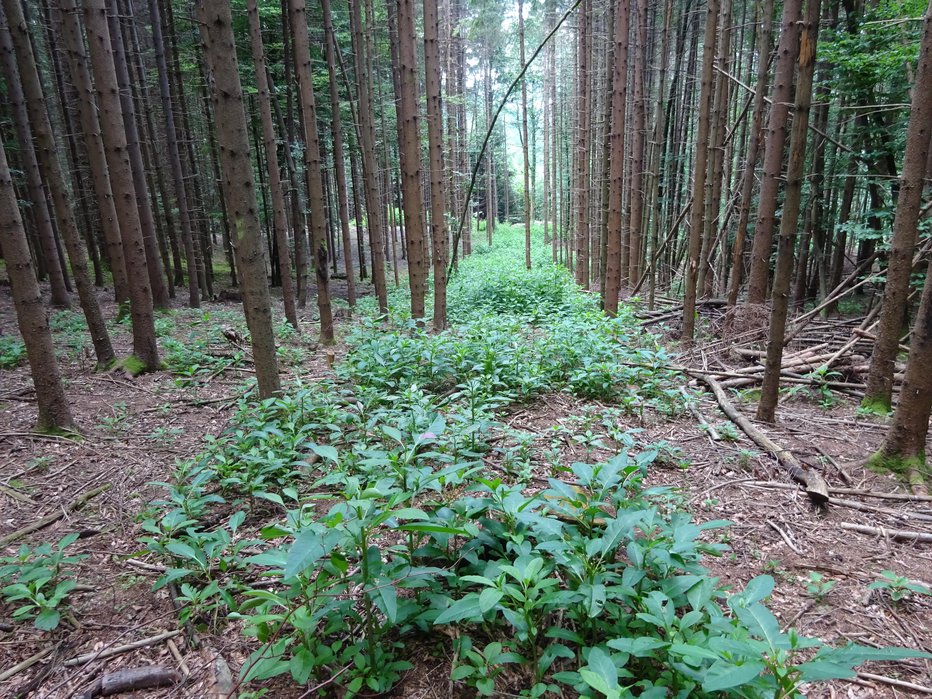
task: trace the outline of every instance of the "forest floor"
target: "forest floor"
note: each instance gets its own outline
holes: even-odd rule
[[[97,679],[118,669],[160,664],[183,672],[187,681],[172,688],[137,692],[138,697],[220,697],[227,665],[234,679],[255,645],[235,630],[198,632],[200,648],[193,650],[190,626],[180,626],[166,587],[153,592],[153,582],[165,568],[141,549],[141,515],[165,490],[154,483],[173,479],[176,464],[196,459],[204,450],[205,438],[218,437],[229,427],[251,370],[246,350],[224,339],[222,329],[243,327],[238,305],[207,303],[198,311],[180,308],[159,317],[161,341],[171,370],[130,379],[121,373],[95,373],[77,312],[58,312],[54,323],[69,399],[84,439],[49,438],[34,434],[35,399],[26,363],[0,373],[0,538],[48,515],[61,515],[52,523],[0,549],[0,555],[14,556],[21,544],[55,543],[73,531],[81,536],[67,551],[87,556],[74,565],[79,587],[70,593],[70,610],[56,630],[47,633],[10,618],[16,604],[0,603],[0,674],[33,657],[38,662],[0,681],[0,696],[79,697]],[[724,417],[708,393],[701,394],[695,408],[719,431],[715,441],[688,411],[669,416],[650,407],[622,417],[611,405],[557,390],[499,413],[502,434],[518,431],[540,446],[557,442],[562,462],[595,462],[618,452],[604,428],[606,418],[638,433],[638,440],[664,445],[666,455],[648,470],[647,486],[669,485],[679,491],[696,521],[728,520],[734,523],[724,531],[728,554],[704,561],[714,575],[738,590],[758,574],[770,574],[777,582],[768,606],[783,625],[836,644],[850,641],[869,646],[901,646],[932,651],[932,597],[914,593],[894,602],[891,589],[869,589],[885,570],[927,585],[932,584],[932,547],[843,530],[843,522],[932,533],[932,502],[846,497],[850,504],[815,508],[804,493],[793,485],[774,458],[764,453]],[[798,392],[781,403],[778,427],[765,429],[773,440],[820,470],[831,487],[903,494],[907,492],[895,478],[866,471],[860,464],[879,445],[886,428],[885,419],[859,416],[854,400],[836,393],[826,396]],[[932,687],[932,660],[904,660],[891,663],[867,663],[857,678],[807,685],[804,693],[815,698],[920,696]],[[284,380],[310,384],[333,375],[330,358],[315,345],[311,304],[301,315],[307,331],[301,337],[278,325]],[[398,697],[476,696],[450,683],[450,656],[426,652],[389,694]],[[716,358],[729,367],[739,367],[726,342],[709,342],[702,353],[678,361],[700,365]],[[15,335],[15,322],[8,288],[0,287],[0,329]],[[490,473],[507,473],[508,450],[497,447],[483,456]],[[113,339],[120,356],[132,349],[128,325],[112,323]],[[273,681],[266,697],[312,696],[286,682]],[[549,464],[532,459],[522,477],[530,482],[550,477]],[[181,633],[106,658],[109,649],[175,631]],[[753,418],[752,392],[733,398],[741,411]],[[76,497],[109,485],[79,509],[69,509]],[[331,350],[338,365],[347,350],[343,341]],[[344,317],[338,321],[341,339],[353,321]],[[107,317],[114,318],[116,308],[101,295]],[[318,695],[343,696],[336,683]]]

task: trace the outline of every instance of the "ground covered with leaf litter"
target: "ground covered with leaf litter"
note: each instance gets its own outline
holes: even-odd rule
[[[286,388],[280,398],[256,403],[251,394],[251,363],[240,309],[231,304],[171,310],[157,320],[167,372],[135,378],[95,373],[79,313],[59,311],[53,319],[70,401],[85,435],[80,441],[32,434],[35,405],[27,370],[7,340],[1,354],[13,367],[0,370],[0,524],[3,595],[0,608],[0,695],[44,697],[95,696],[123,670],[160,668],[167,686],[136,692],[139,697],[482,696],[918,696],[932,692],[932,663],[892,647],[932,652],[932,545],[894,538],[890,531],[932,532],[932,500],[911,494],[894,478],[865,471],[859,464],[881,442],[886,420],[858,415],[853,398],[811,386],[785,393],[778,426],[762,428],[836,488],[829,506],[816,508],[777,463],[723,416],[714,399],[677,366],[740,368],[748,363],[710,333],[700,353],[673,357],[661,323],[645,331],[632,304],[616,321],[603,318],[590,297],[576,291],[565,273],[538,259],[532,273],[516,269],[521,236],[504,232],[495,250],[479,249],[450,284],[451,330],[434,336],[405,319],[403,291],[393,295],[391,320],[377,319],[367,298],[354,318],[341,320],[339,345],[325,350],[281,322],[277,327]],[[728,394],[740,411],[753,417],[755,395],[748,390]],[[6,333],[15,327],[8,293],[0,293],[0,319]],[[129,327],[113,323],[115,345],[129,352]]]

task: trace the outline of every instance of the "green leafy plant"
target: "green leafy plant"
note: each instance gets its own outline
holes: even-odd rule
[[[67,608],[69,595],[78,584],[72,576],[72,567],[87,556],[83,554],[66,555],[65,550],[79,538],[76,532],[64,537],[55,544],[46,542],[34,548],[22,544],[16,555],[0,558],[0,584],[4,584],[1,592],[4,602],[13,606],[12,618],[19,620],[32,619],[34,627],[43,631],[53,631],[60,623],[63,610]]]
[[[807,593],[815,600],[819,602],[824,600],[835,586],[835,581],[826,580],[822,574],[816,571],[810,571],[807,581],[805,585]]]
[[[891,601],[895,602],[900,602],[910,597],[914,594],[923,595],[932,595],[932,591],[924,585],[914,582],[903,576],[899,575],[891,570],[884,570],[880,572],[881,578],[869,584],[868,589],[881,591],[888,596]]]
[[[451,680],[464,682],[469,686],[474,688],[480,696],[490,696],[494,695],[496,678],[504,672],[504,665],[511,663],[521,662],[523,658],[517,654],[508,650],[502,643],[496,641],[488,644],[481,650],[474,649],[472,641],[469,637],[462,637],[458,643],[457,654],[457,659],[451,674]]]
[[[0,335],[0,369],[8,369],[18,366],[26,357],[26,353],[25,344],[19,339],[9,335]]]
[[[508,267],[522,236],[504,229],[495,247],[464,260],[449,289],[451,329],[434,335],[406,318],[404,289],[392,293],[388,317],[361,298],[360,319],[332,381],[286,386],[279,396],[264,401],[244,397],[224,433],[206,440],[202,454],[183,463],[144,517],[141,544],[167,567],[157,586],[176,586],[184,620],[213,629],[233,619],[252,645],[240,677],[243,684],[287,676],[300,685],[330,682],[326,690],[349,697],[391,692],[427,641],[454,657],[452,679],[472,694],[616,696],[796,696],[799,681],[844,675],[863,658],[904,656],[902,651],[833,650],[781,630],[763,603],[774,587],[766,575],[736,593],[713,577],[703,561],[726,552],[720,522],[694,523],[675,489],[645,485],[648,469],[671,451],[669,445],[645,443],[623,423],[681,409],[682,397],[658,340],[642,332],[628,308],[606,320],[590,297],[578,293],[565,271],[548,265],[541,245],[531,272]],[[519,404],[558,391],[598,396],[612,404],[592,407],[546,435],[549,479],[533,472],[535,434],[516,434],[501,424]],[[567,450],[586,451],[586,462],[573,462]],[[504,470],[489,455],[498,449]]]

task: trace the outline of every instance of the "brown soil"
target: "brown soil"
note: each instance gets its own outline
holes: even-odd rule
[[[77,496],[105,483],[112,488],[48,527],[6,547],[0,554],[11,555],[21,543],[56,541],[69,532],[83,532],[73,549],[89,556],[78,565],[78,579],[88,589],[73,593],[73,616],[78,628],[65,621],[54,633],[42,633],[23,623],[8,623],[11,610],[0,606],[0,672],[49,648],[42,661],[0,685],[0,697],[16,697],[29,688],[30,696],[50,699],[76,696],[104,672],[153,664],[182,667],[166,641],[76,667],[62,664],[67,659],[178,629],[174,610],[166,592],[150,590],[157,573],[136,561],[139,514],[162,491],[150,482],[170,479],[175,462],[198,454],[205,435],[216,435],[225,429],[249,365],[182,387],[166,372],[131,379],[121,374],[96,374],[86,349],[78,349],[63,360],[68,396],[85,437],[81,442],[31,434],[35,416],[34,395],[26,366],[0,372],[0,484],[22,497],[0,493],[0,537],[63,507]],[[932,547],[845,531],[837,525],[847,522],[932,533],[932,522],[911,516],[932,514],[932,503],[844,497],[888,512],[864,511],[836,505],[817,510],[800,490],[763,487],[756,482],[791,483],[773,457],[761,453],[743,434],[722,430],[727,439],[713,441],[688,413],[672,418],[650,412],[624,419],[626,427],[643,429],[642,441],[665,441],[682,451],[651,471],[650,482],[680,488],[698,520],[727,519],[735,523],[726,532],[732,553],[709,562],[714,575],[738,588],[760,573],[771,573],[778,582],[770,607],[784,623],[830,642],[906,646],[932,651],[932,597],[914,597],[898,604],[866,587],[887,569],[929,585],[932,581]],[[895,479],[867,471],[859,465],[878,445],[885,431],[884,420],[858,417],[854,401],[836,395],[839,402],[827,410],[811,399],[797,397],[780,405],[778,427],[766,429],[773,439],[822,471],[830,486],[873,491],[906,492]],[[226,636],[201,635],[202,649],[192,651],[184,634],[172,640],[191,677],[173,689],[138,692],[135,697],[209,697],[219,655],[235,675],[251,649],[234,631]],[[552,427],[601,413],[606,406],[555,393],[511,412],[504,420],[512,428],[537,433],[540,447],[552,440]],[[423,659],[392,695],[411,698],[455,696],[449,678],[449,662],[436,643],[427,643],[414,654]],[[916,691],[863,677],[806,688],[809,697],[881,697],[920,696]],[[302,312],[306,333],[301,341],[309,360],[286,371],[310,381],[330,373],[323,353],[315,350],[312,305]],[[864,672],[932,687],[932,664],[925,660],[863,666]],[[816,602],[805,588],[812,571],[836,584],[823,600]],[[597,459],[610,453],[565,442],[564,461]],[[0,288],[0,330],[15,333],[9,290]],[[714,426],[726,420],[706,395],[698,408]],[[130,352],[130,337],[123,325],[113,335],[119,355]],[[304,692],[279,683],[266,696],[299,698]],[[238,311],[237,305],[207,303],[202,310],[217,315]],[[539,463],[534,476],[547,477],[546,464]],[[491,468],[501,463],[501,454],[491,454]],[[116,309],[108,302],[104,312],[112,318]]]

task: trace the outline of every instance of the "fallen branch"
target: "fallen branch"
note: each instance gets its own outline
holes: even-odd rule
[[[729,400],[720,384],[708,375],[701,375],[701,379],[710,387],[724,413],[737,425],[761,448],[776,456],[780,463],[793,479],[805,486],[806,492],[815,503],[822,504],[829,500],[827,485],[819,475],[806,470],[791,452],[780,447],[755,426],[742,414],[735,407]]]
[[[828,489],[830,494],[852,495],[871,498],[915,502],[932,502],[932,496],[918,495],[902,493],[889,493],[877,491],[870,491],[848,488],[840,488],[832,487]],[[753,486],[780,489],[795,490],[799,487],[789,484],[770,481],[760,481],[752,480],[746,483]]]
[[[914,519],[922,521],[932,522],[932,515],[912,512],[903,512],[889,508],[869,505],[855,501],[833,498],[833,504],[861,511],[881,514],[906,519]]]
[[[95,660],[107,658],[141,648],[153,645],[170,638],[173,638],[181,634],[181,630],[174,630],[159,634],[119,646],[108,648],[104,647],[98,651],[87,653],[65,661],[64,666],[72,666],[83,665]]]
[[[0,484],[0,493],[4,494],[11,498],[24,503],[35,505],[35,501],[27,496],[13,489]]]
[[[42,660],[54,651],[57,646],[49,646],[19,663],[7,669],[0,673],[0,682],[4,682],[19,673],[28,669]]]
[[[803,555],[801,550],[797,547],[788,534],[781,527],[771,520],[766,520],[767,524],[778,533],[790,549],[799,555]]]
[[[177,646],[172,639],[167,639],[166,644],[178,665],[178,667],[183,677],[187,678],[190,674],[190,669],[180,652]]]
[[[4,546],[29,534],[40,530],[50,525],[71,512],[81,509],[90,500],[111,488],[111,484],[105,484],[83,494],[64,506],[60,510],[38,520],[22,528],[0,538],[0,546]]]
[[[932,694],[932,688],[897,679],[865,672],[857,672],[857,676],[863,679],[870,680],[926,694]]]
[[[181,677],[176,671],[160,666],[145,666],[133,668],[123,669],[106,673],[83,691],[80,699],[92,699],[99,696],[109,696],[151,688],[171,686],[180,681]]]
[[[843,529],[899,541],[915,543],[932,543],[932,534],[928,533],[888,529],[881,527],[876,527],[842,522],[838,525]]]
[[[686,400],[686,404],[688,409],[713,441],[720,441],[721,437],[715,427],[710,424],[698,408],[690,399],[691,398],[684,387],[680,386],[680,392]]]

